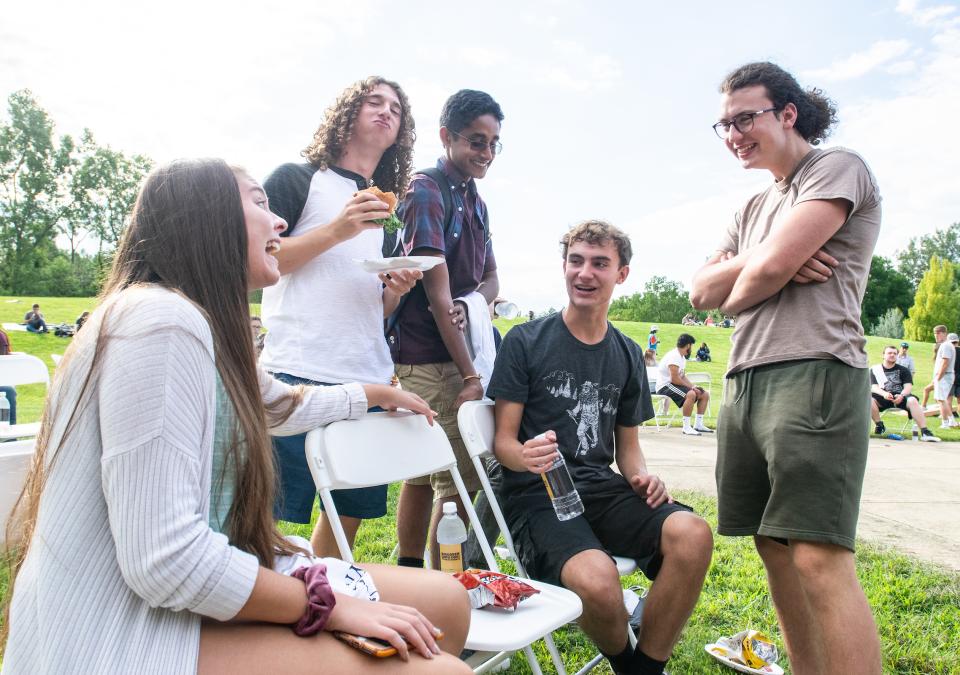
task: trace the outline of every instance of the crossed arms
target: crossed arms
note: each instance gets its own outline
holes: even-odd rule
[[[777,293],[791,281],[802,284],[827,281],[840,262],[821,249],[844,223],[852,206],[846,199],[808,200],[795,206],[782,224],[757,246],[736,253],[718,250],[694,276],[690,298],[692,306],[697,309],[719,309],[728,314],[737,314],[764,301]]]

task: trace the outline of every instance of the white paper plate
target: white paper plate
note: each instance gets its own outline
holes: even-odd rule
[[[704,649],[707,653],[714,658],[725,665],[739,672],[757,675],[784,675],[783,668],[776,664],[771,664],[761,669],[755,669],[733,661],[725,655],[713,651],[714,648],[727,650],[721,645],[713,643],[705,645]]]
[[[426,271],[441,263],[445,262],[444,257],[432,256],[407,256],[405,257],[397,257],[374,259],[357,259],[355,260],[365,271],[373,273],[386,272],[393,270],[404,269],[411,269],[415,270]]]

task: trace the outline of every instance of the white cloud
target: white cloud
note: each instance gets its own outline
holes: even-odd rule
[[[852,79],[863,76],[878,67],[905,54],[910,49],[910,44],[906,39],[878,41],[871,45],[868,49],[838,60],[824,68],[807,71],[803,77],[812,81],[839,81]]]
[[[920,9],[918,0],[899,0],[896,11],[908,17],[916,24],[922,26],[929,26],[937,24],[943,24],[945,19],[952,16],[956,11],[957,7],[950,5],[938,5],[931,7]],[[948,24],[955,24],[955,21],[949,21]]]

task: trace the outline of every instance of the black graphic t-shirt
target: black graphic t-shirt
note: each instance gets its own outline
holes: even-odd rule
[[[615,474],[610,466],[614,460],[614,430],[617,425],[632,427],[654,417],[646,371],[640,347],[610,324],[603,340],[595,345],[586,345],[573,337],[559,313],[517,326],[508,332],[501,345],[487,393],[492,399],[503,399],[525,404],[518,437],[521,443],[550,429],[556,432],[559,446],[575,484],[605,480]],[[519,494],[544,490],[541,476],[530,472],[515,472],[503,467],[503,494]]]
[[[912,376],[910,372],[906,367],[897,364],[889,369],[883,366],[883,372],[886,377],[886,381],[882,387],[883,390],[895,395],[899,395],[902,391],[905,384],[912,383]],[[877,379],[871,368],[870,377],[871,386],[877,384]]]

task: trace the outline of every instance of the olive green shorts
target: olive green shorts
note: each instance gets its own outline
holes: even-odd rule
[[[454,405],[463,385],[463,380],[454,362],[413,365],[399,364],[395,366],[396,373],[404,390],[417,394],[427,402],[433,410],[437,412],[436,422],[443,428],[452,447],[460,473],[467,491],[472,493],[480,490],[481,484],[460,434],[457,419],[457,410]],[[443,471],[426,476],[405,481],[414,485],[431,485],[434,491],[434,499],[448,498],[458,493],[449,471]]]
[[[718,453],[716,469],[720,534],[733,536],[762,535],[777,538],[831,543],[853,550],[868,447],[870,415],[869,370],[850,367],[839,361],[818,359],[786,362],[750,368],[725,379],[725,391],[718,422]]]

